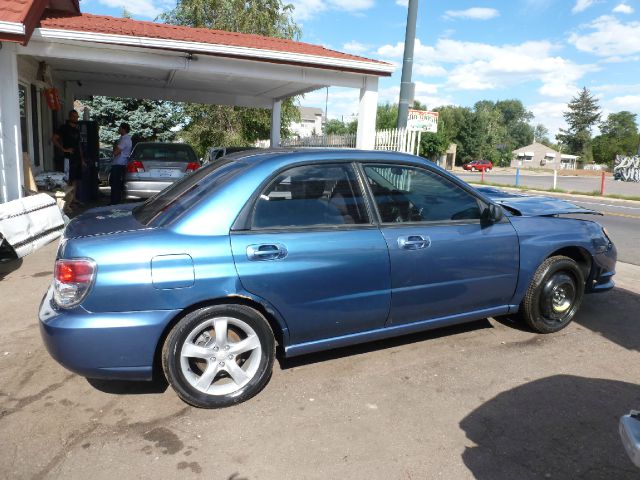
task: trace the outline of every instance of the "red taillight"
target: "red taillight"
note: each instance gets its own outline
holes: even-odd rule
[[[89,260],[63,260],[65,259],[56,261],[55,268],[55,279],[60,282],[65,284],[74,283],[88,283],[92,281],[93,275],[95,270],[95,266],[93,262]]]
[[[127,172],[130,173],[141,173],[145,171],[144,166],[141,161],[131,161],[127,166]]]
[[[186,170],[188,172],[192,172],[198,169],[201,166],[197,163],[195,162],[191,162],[187,165]]]

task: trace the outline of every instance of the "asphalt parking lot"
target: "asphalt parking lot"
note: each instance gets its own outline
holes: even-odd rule
[[[619,416],[640,405],[640,328],[640,267],[620,264],[617,288],[605,294],[587,296],[575,322],[559,334],[540,336],[506,320],[487,319],[472,324],[288,360],[280,360],[266,389],[249,402],[224,410],[197,410],[182,403],[163,383],[90,382],[63,369],[50,358],[40,340],[36,315],[40,299],[51,279],[55,243],[19,261],[1,267],[0,288],[2,329],[0,336],[0,478],[76,478],[206,478],[215,480],[268,479],[514,479],[555,478],[614,479],[638,478],[640,473],[626,457],[616,431]]]

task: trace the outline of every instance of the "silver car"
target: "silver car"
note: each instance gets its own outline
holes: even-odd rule
[[[127,167],[125,178],[125,195],[127,199],[149,198],[184,176],[200,168],[200,163],[192,147],[186,144],[172,143],[139,142],[133,149]]]

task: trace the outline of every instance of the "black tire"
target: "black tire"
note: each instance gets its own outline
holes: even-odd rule
[[[275,339],[271,328],[264,316],[250,307],[239,305],[217,305],[199,309],[182,318],[172,329],[166,339],[162,351],[162,365],[166,379],[181,399],[191,405],[201,408],[223,408],[246,401],[262,390],[270,379],[275,355]],[[248,325],[259,341],[259,346],[248,352],[237,354],[235,359],[228,361],[227,353],[218,348],[214,329],[214,338],[208,332],[204,334],[208,327],[202,327],[207,322],[216,320],[226,318],[232,321],[227,323],[234,328],[233,321],[243,325]],[[202,391],[192,384],[194,380],[205,376],[204,372],[213,365],[223,365],[227,362],[227,369],[231,366],[232,362],[241,367],[250,362],[256,370],[248,382],[231,393],[215,394]],[[208,337],[201,337],[208,334],[209,342],[203,344],[202,348],[216,348],[216,357],[206,358],[188,358],[182,355],[183,346],[188,342],[190,337],[195,336],[201,327],[203,333],[197,339]],[[213,388],[216,382],[224,382],[232,388],[237,386],[232,375],[221,369],[212,380],[209,388]],[[228,328],[228,335],[236,335],[241,342],[242,328],[237,328],[238,333],[234,333],[233,328]],[[189,369],[185,375],[183,362],[189,362]],[[240,344],[229,341],[229,345]],[[186,376],[191,376],[191,382]]]
[[[584,276],[578,265],[573,259],[563,256],[554,256],[545,260],[536,271],[520,307],[521,316],[530,328],[539,333],[554,333],[566,327],[572,320],[579,308],[583,297],[585,284]]]

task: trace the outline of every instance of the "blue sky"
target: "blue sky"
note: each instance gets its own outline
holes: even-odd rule
[[[640,113],[640,0],[514,0],[508,1],[424,0],[420,2],[413,79],[416,83],[416,98],[431,108],[446,104],[472,106],[477,100],[519,98],[536,116],[536,121],[545,124],[554,134],[563,124],[562,113],[571,97],[584,85],[599,97],[604,114],[624,110]],[[406,14],[406,0],[289,0],[296,6],[295,17],[302,28],[304,41],[347,52],[397,63],[395,75],[380,82],[380,102],[397,101],[399,87]],[[133,13],[135,18],[149,20],[174,4],[171,0],[84,0],[81,7],[84,12],[120,16],[123,6]],[[329,92],[329,118],[357,113],[357,90],[333,88]],[[305,95],[302,105],[324,107],[325,95],[324,91]]]

